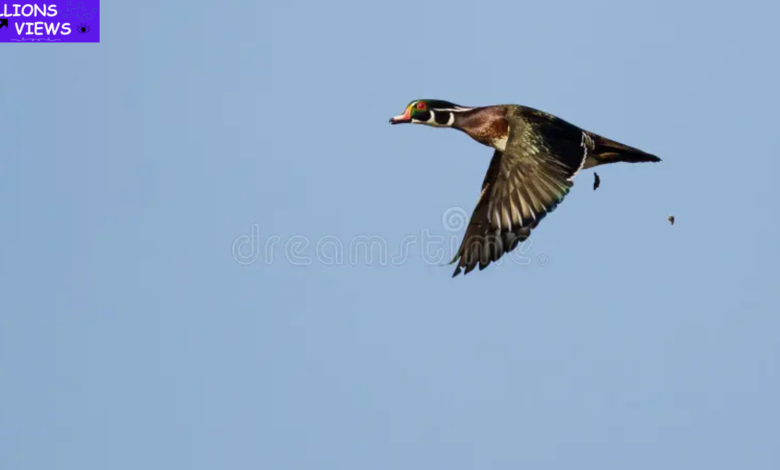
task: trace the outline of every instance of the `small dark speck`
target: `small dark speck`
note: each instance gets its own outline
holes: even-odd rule
[[[600,185],[600,178],[598,174],[594,172],[594,177],[593,190],[595,191]]]
[[[672,215],[668,216],[668,219],[671,225],[674,225],[675,219],[676,218]]]

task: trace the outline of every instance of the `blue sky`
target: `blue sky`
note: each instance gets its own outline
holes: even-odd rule
[[[770,2],[478,2],[448,1],[214,2],[103,2],[100,45],[3,45],[0,189],[0,469],[392,469],[776,469],[780,463],[780,339],[780,292],[776,176],[780,168],[777,5]],[[445,262],[462,234],[458,221],[474,204],[492,152],[455,131],[387,124],[412,99],[428,97],[471,106],[513,102],[543,109],[597,133],[656,154],[663,163],[601,167],[601,188],[592,191],[592,170],[580,174],[570,195],[511,260],[454,280]],[[370,259],[357,249],[368,238],[381,253]]]

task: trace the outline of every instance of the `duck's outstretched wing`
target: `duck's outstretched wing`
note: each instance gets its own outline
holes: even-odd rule
[[[478,265],[481,270],[515,248],[521,242],[527,239],[542,219],[560,204],[573,186],[573,178],[582,167],[593,144],[589,137],[580,129],[546,113],[521,114],[506,116],[510,129],[505,151],[495,151],[482,185],[482,192],[474,210],[462,242],[451,264],[457,262],[453,277],[459,275],[462,269],[466,275]]]

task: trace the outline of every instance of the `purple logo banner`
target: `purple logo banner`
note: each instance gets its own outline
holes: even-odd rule
[[[5,43],[100,43],[100,17],[99,0],[60,0],[33,2],[27,2],[23,0],[11,1],[0,0],[0,42]]]

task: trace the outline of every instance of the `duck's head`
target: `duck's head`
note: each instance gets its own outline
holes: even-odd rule
[[[411,123],[416,124],[423,124],[438,127],[451,127],[454,123],[456,114],[471,110],[472,108],[461,106],[447,101],[428,99],[421,99],[412,101],[408,104],[403,114],[391,118],[389,122],[392,124]]]

